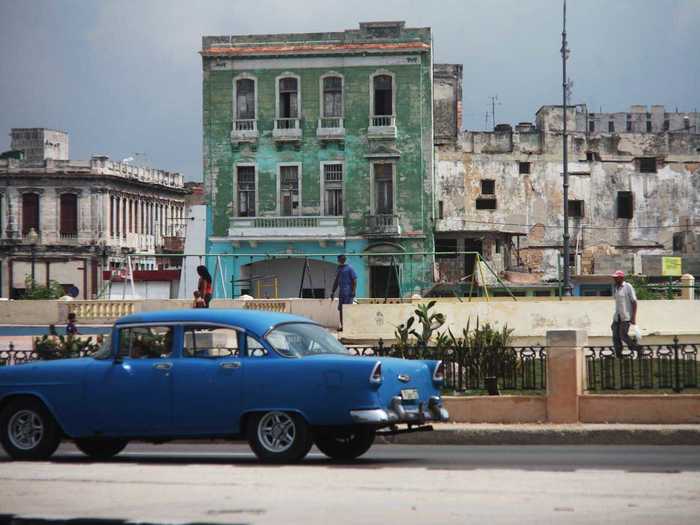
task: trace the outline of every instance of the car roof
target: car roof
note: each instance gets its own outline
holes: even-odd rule
[[[120,318],[114,325],[141,323],[198,323],[196,322],[230,325],[244,329],[258,336],[264,335],[269,329],[278,324],[292,322],[302,322],[316,324],[311,320],[304,317],[282,313],[255,310],[235,309],[175,309],[136,313]]]

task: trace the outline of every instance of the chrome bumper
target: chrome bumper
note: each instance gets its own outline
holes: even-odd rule
[[[422,401],[415,409],[403,406],[401,397],[396,396],[392,398],[389,409],[379,409],[351,410],[350,414],[354,424],[369,424],[383,426],[403,423],[418,424],[422,424],[426,422],[440,422],[449,420],[449,413],[442,405],[440,398],[436,396],[430,397],[427,405]]]

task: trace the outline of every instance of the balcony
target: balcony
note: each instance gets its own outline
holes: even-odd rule
[[[253,119],[236,119],[233,123],[233,129],[231,133],[231,143],[249,142],[253,142],[257,141],[259,135],[257,125],[257,120]]]
[[[183,253],[185,240],[183,236],[163,236],[162,239],[162,248],[164,252],[171,253]]]
[[[318,118],[317,137],[322,140],[344,140],[345,135],[344,120],[342,117],[323,117],[325,118]]]
[[[64,243],[68,243],[73,244],[78,242],[78,233],[70,233],[60,232],[59,235],[60,241]]]
[[[368,237],[392,237],[399,236],[401,233],[399,222],[399,216],[394,214],[373,214],[365,216],[365,235]]]
[[[380,116],[374,116],[370,117],[368,131],[368,138],[373,139],[395,139],[397,136],[397,131],[395,119],[395,116],[391,115],[384,115]]]
[[[274,120],[273,138],[278,141],[300,141],[302,137],[302,132],[300,119],[296,118],[280,118]]]
[[[267,240],[290,239],[308,239],[312,240],[333,239],[341,239],[345,237],[344,217],[326,216],[272,216],[270,217],[236,217],[231,220],[229,232],[229,237],[239,240]]]

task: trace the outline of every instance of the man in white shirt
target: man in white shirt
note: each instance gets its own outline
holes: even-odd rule
[[[613,343],[617,357],[621,355],[623,342],[632,350],[637,351],[638,357],[641,357],[641,348],[629,337],[628,332],[631,325],[636,325],[637,303],[636,295],[633,286],[624,280],[625,276],[624,272],[618,270],[612,276],[615,282],[614,292],[615,306],[615,311],[611,328],[612,329]]]

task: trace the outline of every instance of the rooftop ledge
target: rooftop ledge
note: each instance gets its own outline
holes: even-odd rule
[[[225,44],[204,49],[199,53],[204,57],[259,55],[303,54],[365,52],[372,53],[383,53],[389,51],[414,51],[421,52],[430,50],[430,44],[418,41],[412,42],[372,42],[340,43],[305,43],[294,44],[290,43],[270,45],[233,45]]]

